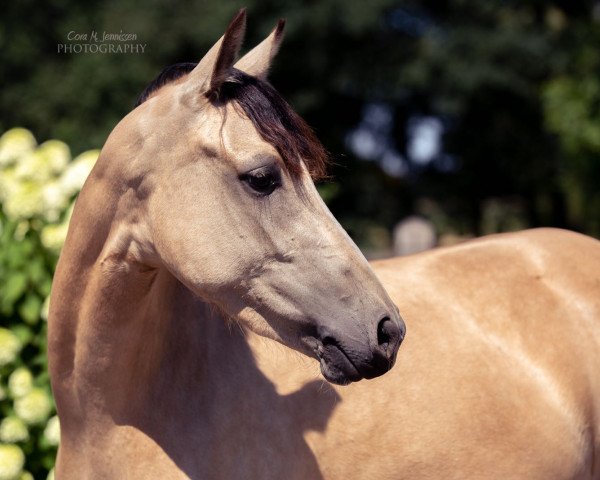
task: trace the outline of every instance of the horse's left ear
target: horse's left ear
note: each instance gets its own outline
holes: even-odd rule
[[[192,84],[195,90],[199,85],[203,85],[206,96],[212,99],[218,98],[221,87],[229,76],[234,63],[237,57],[244,38],[246,25],[246,9],[241,9],[232,20],[228,26],[224,34],[213,46],[190,73],[187,80]],[[207,79],[209,82],[207,86]]]
[[[241,58],[235,65],[236,68],[250,75],[266,80],[267,74],[273,59],[277,53],[283,39],[283,32],[285,24],[285,19],[280,19],[274,29],[269,36],[253,49]]]

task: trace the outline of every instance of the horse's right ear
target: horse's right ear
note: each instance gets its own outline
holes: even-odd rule
[[[219,39],[191,72],[188,77],[188,81],[192,84],[194,89],[199,89],[209,98],[214,99],[218,99],[221,87],[227,79],[236,60],[244,38],[246,23],[246,9],[241,9],[232,20],[228,26],[223,36]]]

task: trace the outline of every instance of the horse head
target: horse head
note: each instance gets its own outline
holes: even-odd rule
[[[239,12],[224,34],[199,63],[180,66],[176,79],[159,78],[137,106],[111,133],[102,155],[119,155],[118,174],[124,181],[123,188],[135,192],[123,215],[128,232],[114,241],[129,242],[128,252],[133,261],[150,269],[166,269],[195,294],[247,328],[318,359],[325,379],[340,384],[378,376],[391,369],[406,329],[398,312],[366,260],[323,203],[312,181],[325,171],[326,152],[311,130],[266,80],[268,68],[280,45],[284,25],[282,21],[265,40],[235,63],[245,31],[245,11]],[[101,159],[96,174],[105,175]]]

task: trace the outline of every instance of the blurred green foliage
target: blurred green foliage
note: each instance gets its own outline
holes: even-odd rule
[[[335,158],[332,177],[337,189],[328,191],[330,208],[360,244],[369,248],[374,231],[388,229],[408,214],[419,213],[433,219],[439,233],[475,235],[524,226],[554,225],[599,235],[597,121],[599,7],[597,2],[558,0],[459,0],[293,1],[150,1],[142,5],[135,1],[25,0],[4,5],[0,31],[3,61],[0,65],[0,127],[6,129],[18,124],[29,128],[41,138],[61,138],[77,152],[101,146],[112,127],[129,111],[142,88],[165,66],[176,62],[198,60],[215,41],[237,9],[248,6],[249,21],[246,45],[250,48],[264,37],[279,17],[287,18],[286,40],[272,71],[272,82],[315,129]],[[346,135],[362,121],[365,105],[380,101],[391,108],[391,127],[383,139],[402,160],[402,175],[389,175],[378,160],[363,161],[348,144]],[[58,44],[68,44],[69,32],[88,33],[92,32],[133,32],[145,47],[144,54],[92,54],[58,53]],[[442,121],[441,152],[424,165],[411,159],[409,124],[418,117],[433,117]]]
[[[546,122],[549,129],[558,135],[563,159],[559,180],[565,198],[568,225],[600,237],[600,51],[597,47],[600,41],[600,27],[588,32],[576,42],[580,46],[570,60],[569,65],[562,74],[547,82],[543,90],[543,100]]]
[[[71,161],[69,146],[59,141],[49,141],[38,146],[32,134],[25,129],[15,128],[0,136],[0,480],[46,478],[53,466],[60,433],[59,421],[55,413],[50,387],[46,355],[47,309],[52,277],[60,248],[63,244],[74,199],[98,156],[98,151],[88,151]]]

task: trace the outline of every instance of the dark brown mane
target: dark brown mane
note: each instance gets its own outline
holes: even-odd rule
[[[165,85],[175,81],[185,75],[186,75],[195,68],[196,63],[187,62],[185,63],[178,63],[164,68],[155,79],[150,82],[138,98],[134,106],[137,107],[143,103],[156,92]]]
[[[232,72],[220,89],[218,99],[212,100],[216,106],[231,101],[249,118],[263,139],[275,147],[292,175],[298,175],[301,170],[301,161],[305,164],[314,180],[325,177],[328,163],[328,153],[305,121],[300,117],[271,85],[234,68]],[[193,63],[180,63],[165,68],[146,88],[138,99],[136,106],[140,105],[163,86],[174,81],[190,72],[197,65]]]

